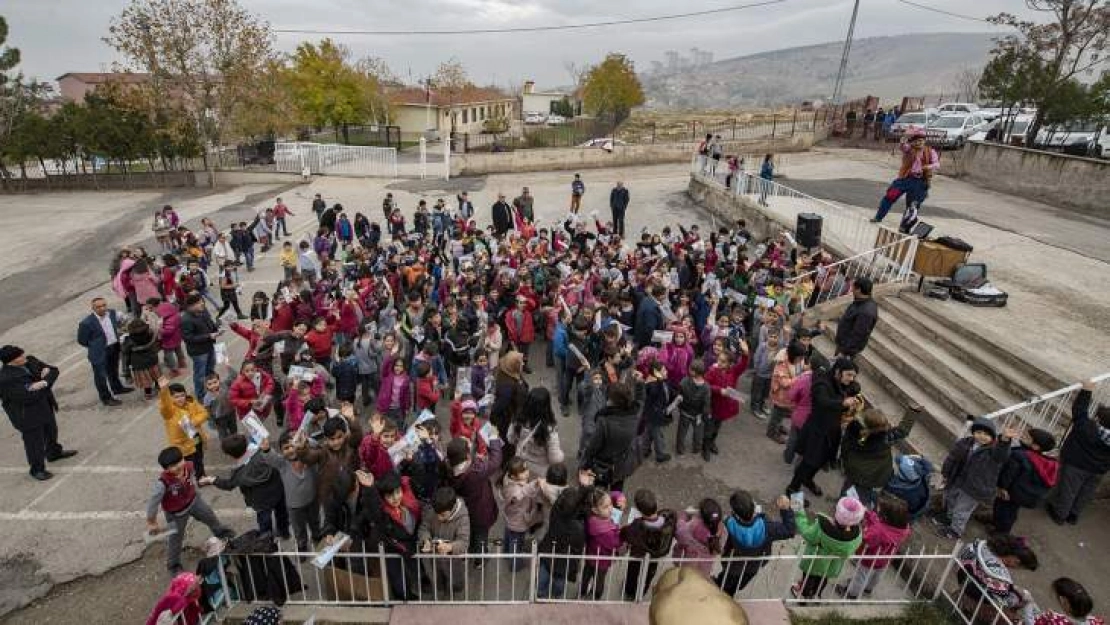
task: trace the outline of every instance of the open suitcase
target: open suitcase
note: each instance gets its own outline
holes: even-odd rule
[[[1007,304],[1008,294],[990,285],[987,279],[987,269],[984,263],[966,263],[958,266],[949,280],[939,281],[935,285],[948,288],[953,299],[979,307],[1002,307]]]

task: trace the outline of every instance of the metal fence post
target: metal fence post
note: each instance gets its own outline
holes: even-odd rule
[[[797,109],[794,109],[794,113],[791,130],[791,137],[795,136],[798,112]]]
[[[776,112],[773,116],[772,131],[771,138],[774,139],[775,137],[777,126],[777,114]]]
[[[223,602],[227,609],[231,610],[231,594],[229,588],[225,570],[223,557],[217,555],[218,571],[222,591],[224,596],[223,598]]]
[[[734,140],[736,139],[736,120],[734,117],[731,121],[731,139]]]
[[[652,122],[651,129],[651,144],[653,145],[655,144],[656,136],[656,126],[657,126],[656,122]]]
[[[528,602],[535,603],[537,599],[538,587],[539,562],[538,553],[538,541],[533,540],[532,545],[530,563],[529,589]]]
[[[957,541],[951,553],[947,563],[937,583],[937,586],[933,594],[932,600],[936,601],[944,590],[944,586],[957,560],[959,552],[963,546],[963,542]]]

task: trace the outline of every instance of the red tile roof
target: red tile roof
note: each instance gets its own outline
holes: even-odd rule
[[[485,102],[510,100],[514,98],[497,89],[481,87],[468,87],[456,94],[447,94],[439,90],[433,89],[431,104],[438,107],[448,106],[452,104],[467,104]],[[425,89],[421,87],[401,87],[390,92],[390,101],[395,104],[404,104],[423,105],[427,103],[427,98]]]
[[[68,77],[74,78],[86,84],[104,84],[110,82],[118,82],[135,84],[144,83],[150,80],[150,74],[144,73],[123,73],[119,72],[101,73],[69,72],[60,76],[56,80],[61,80]]]

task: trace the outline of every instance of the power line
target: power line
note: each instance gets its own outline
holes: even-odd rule
[[[897,0],[898,2],[924,10],[946,15],[966,20],[987,23],[993,23],[984,18],[958,13],[914,2],[910,0]]]
[[[514,33],[571,30],[673,20],[719,14],[784,3],[789,0],[764,0],[762,1],[722,8],[668,15],[575,24],[527,27],[451,30],[359,30],[297,29],[273,29],[277,33],[307,34],[314,35],[372,35],[377,36],[410,35],[466,35]]]

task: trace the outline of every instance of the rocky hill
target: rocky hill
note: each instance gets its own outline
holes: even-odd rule
[[[720,109],[771,105],[829,98],[838,70],[843,41],[784,49],[718,61],[703,66],[674,73],[663,71],[641,75],[649,108]],[[957,75],[969,68],[978,69],[983,66],[993,45],[991,33],[937,33],[864,38],[853,42],[845,89],[845,99],[875,94],[885,100],[911,96],[951,94],[957,91]]]

